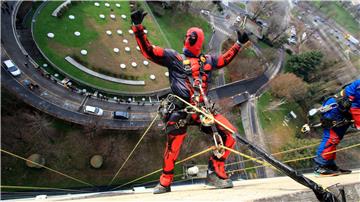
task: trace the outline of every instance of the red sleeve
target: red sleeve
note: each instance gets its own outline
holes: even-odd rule
[[[141,24],[139,25],[133,25],[132,27],[132,31],[133,29],[136,39],[137,43],[139,46],[142,54],[148,59],[160,65],[164,65],[164,49],[160,47],[152,45],[147,38],[146,34],[144,33],[144,29],[142,25]]]
[[[218,56],[216,61],[216,66],[217,68],[221,68],[229,64],[240,50],[241,48],[241,46],[237,43],[235,43],[226,53]]]

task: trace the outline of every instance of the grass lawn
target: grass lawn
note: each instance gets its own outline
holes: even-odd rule
[[[334,1],[329,1],[325,3],[321,3],[321,1],[311,1],[312,4],[318,8],[326,15],[332,15],[331,18],[341,25],[353,35],[359,37],[360,35],[360,26],[352,16],[342,7],[340,2]]]
[[[240,108],[236,108],[233,112],[232,110],[232,114],[235,115],[236,118],[234,123],[236,127],[238,130],[239,134],[244,135],[245,133],[244,128],[242,122]]]
[[[257,44],[256,45],[261,49],[263,49],[272,48],[272,47],[262,41],[259,40]]]
[[[47,4],[42,10],[36,20],[34,31],[35,39],[40,47],[50,60],[58,66],[64,72],[82,83],[105,90],[112,91],[132,91],[137,92],[155,90],[168,87],[168,78],[163,74],[168,70],[151,62],[147,68],[141,63],[146,60],[136,48],[137,45],[134,36],[127,33],[131,26],[130,19],[130,12],[129,3],[125,1],[120,1],[121,8],[114,7],[116,2],[111,2],[111,8],[107,8],[101,2],[100,7],[95,7],[93,2],[75,2],[64,13],[60,18],[51,17],[51,14],[56,7],[63,2],[54,1]],[[125,79],[136,80],[145,80],[146,86],[134,86],[115,83],[97,78],[89,75],[76,68],[63,59],[68,55],[80,57],[82,62],[86,66],[96,71],[100,70],[111,76],[119,76]],[[158,30],[152,18],[148,16],[145,20],[144,24],[149,32],[148,36],[150,40],[160,45],[164,45],[164,40],[162,36],[156,34]],[[81,48],[88,50],[88,55],[83,57],[80,53]],[[52,32],[56,35],[54,39],[50,39],[46,36],[48,32]],[[104,32],[109,29],[113,32],[112,36],[107,36]],[[123,31],[123,37],[116,34],[117,28]],[[131,62],[136,62],[139,66],[133,69],[130,65]],[[158,78],[154,81],[149,78],[150,74],[154,74]],[[124,47],[127,46],[131,48],[130,53],[125,53]],[[119,54],[112,52],[115,47],[121,49]],[[127,65],[127,69],[120,69],[121,62]],[[81,34],[78,38],[72,33],[78,30]],[[110,19],[110,13],[115,14],[116,20]],[[75,20],[68,19],[68,15],[75,15]],[[120,18],[123,13],[128,17],[124,20]],[[105,19],[100,19],[99,14],[105,14]],[[127,39],[128,43],[125,46],[123,39]]]
[[[285,144],[292,139],[295,138],[297,133],[300,133],[300,128],[305,122],[300,106],[296,103],[292,102],[287,102],[276,107],[271,108],[278,99],[274,98],[268,91],[259,98],[258,103],[258,112],[260,120],[260,123],[263,129],[269,144],[269,148],[271,148],[271,152],[276,152]],[[284,119],[290,112],[292,111],[297,115],[297,119],[291,119],[287,126],[283,124]]]
[[[235,3],[239,8],[244,9],[246,8],[246,5],[243,3],[239,2],[235,2]]]
[[[156,19],[171,45],[171,48],[181,53],[182,53],[183,43],[186,32],[190,27],[199,27],[203,29],[205,36],[204,46],[208,43],[211,37],[212,33],[211,27],[209,23],[204,19],[191,13],[184,13],[184,12],[167,9],[164,13],[164,15],[160,17],[156,17]],[[150,8],[153,9],[155,8],[149,3]]]

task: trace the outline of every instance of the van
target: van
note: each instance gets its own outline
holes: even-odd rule
[[[84,112],[85,113],[93,115],[102,116],[103,114],[103,110],[101,108],[90,106],[87,105],[86,107],[85,105]]]

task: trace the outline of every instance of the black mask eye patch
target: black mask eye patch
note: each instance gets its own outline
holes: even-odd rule
[[[196,42],[198,38],[198,36],[196,32],[192,32],[189,36],[188,34],[190,46],[193,46]]]

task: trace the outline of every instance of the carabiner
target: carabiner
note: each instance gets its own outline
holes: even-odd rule
[[[224,146],[223,141],[221,137],[218,132],[214,132],[213,135],[214,142],[215,146],[216,149],[213,151],[214,155],[218,158],[220,158],[224,155],[225,151],[221,146]]]
[[[191,106],[186,106],[188,107],[185,107],[184,111],[189,114],[194,114],[198,112]]]

